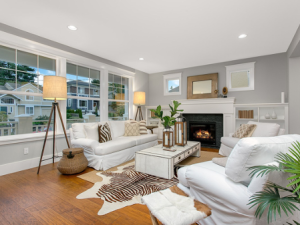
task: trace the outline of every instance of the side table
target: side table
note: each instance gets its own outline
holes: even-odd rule
[[[158,126],[146,126],[147,129],[151,131],[152,135],[153,134],[153,130],[154,128],[158,128]]]

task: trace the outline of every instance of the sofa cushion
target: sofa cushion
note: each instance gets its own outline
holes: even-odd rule
[[[72,126],[72,130],[74,139],[82,138],[86,138],[86,133],[84,127],[85,125],[89,126],[93,126],[95,124],[100,125],[98,124],[103,124],[106,122],[95,122],[93,123],[73,123]]]
[[[136,143],[136,145],[139,145],[147,143],[153,141],[157,140],[157,134],[146,134],[148,135],[132,136],[127,136],[119,137],[118,140],[119,138],[122,139],[122,138],[127,139],[134,140]]]
[[[96,123],[91,125],[89,124],[84,124],[84,129],[86,136],[87,139],[90,139],[98,141],[99,140],[98,131],[98,124]]]
[[[109,121],[109,124],[111,129],[112,139],[114,139],[124,135],[125,127],[125,121]]]
[[[228,159],[228,157],[224,157],[220,158],[221,157],[216,157],[212,159],[212,162],[223,167],[225,167]]]
[[[238,142],[240,140],[239,138],[227,137],[222,137],[221,139],[221,143],[229,147],[234,148],[234,147]]]
[[[289,151],[289,148],[294,141],[300,141],[300,135],[281,135],[283,136],[269,137],[250,137],[241,139],[236,145],[232,151],[229,157],[225,168],[225,172],[228,177],[235,182],[241,182],[248,186],[251,180],[249,176],[250,171],[247,171],[248,168],[253,166],[260,165],[273,162],[274,158],[277,153],[281,152],[285,153]]]
[[[280,127],[280,125],[275,123],[263,123],[251,121],[249,121],[248,124],[256,124],[257,126],[252,135],[252,137],[273,137],[278,135]]]
[[[103,143],[99,143],[99,144],[95,149],[95,154],[98,155],[105,155],[123,150],[129,148],[136,146],[136,141],[131,139],[123,138],[117,138],[117,139]]]

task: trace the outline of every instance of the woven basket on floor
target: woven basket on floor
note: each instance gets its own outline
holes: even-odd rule
[[[68,149],[64,149],[63,152],[63,156],[59,162],[57,168],[62,174],[74,174],[79,173],[83,171],[87,168],[88,162],[84,154],[83,153],[83,149],[81,148],[72,148]],[[71,150],[71,155],[70,153]]]

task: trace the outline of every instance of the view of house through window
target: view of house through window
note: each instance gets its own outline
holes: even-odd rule
[[[129,78],[124,77],[117,75],[111,74],[110,72],[108,82],[109,80],[108,100],[109,98],[108,107],[108,116],[109,120],[128,120],[129,116]]]
[[[0,94],[0,136],[29,133],[44,132],[46,128],[50,113],[52,102],[50,101],[44,101],[42,97],[43,89],[43,79],[44,75],[56,75],[56,60],[42,56],[10,48],[4,46],[0,46],[0,90],[4,91],[8,94]],[[26,95],[20,95],[18,92],[26,93]],[[33,96],[32,93],[39,94],[38,96]]]
[[[67,63],[67,90],[69,98],[67,100],[67,128],[71,128],[70,127],[72,123],[84,123],[100,121],[100,71],[85,67],[76,65],[71,63]]]

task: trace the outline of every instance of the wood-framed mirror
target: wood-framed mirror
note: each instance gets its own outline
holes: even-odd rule
[[[218,94],[217,90],[218,80],[218,73],[213,73],[211,74],[199,75],[195,76],[191,76],[187,78],[187,99],[193,99],[212,98],[217,98]]]

